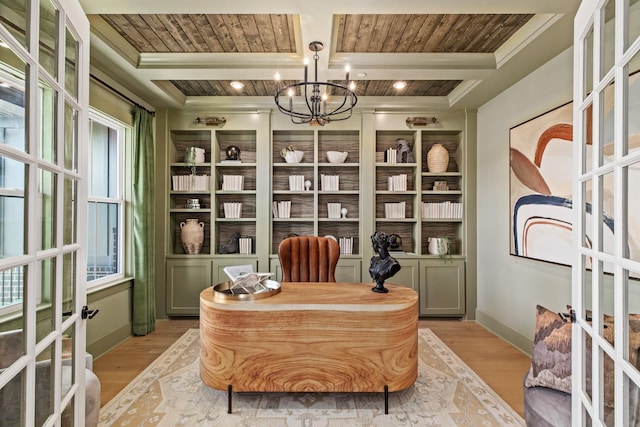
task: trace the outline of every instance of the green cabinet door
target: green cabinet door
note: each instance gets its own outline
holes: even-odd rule
[[[420,315],[427,316],[454,316],[458,317],[465,314],[465,262],[462,260],[453,260],[445,262],[441,260],[425,260],[420,262],[420,286],[419,293]]]
[[[199,314],[199,296],[202,290],[212,285],[212,263],[210,259],[170,259],[166,261],[166,311],[168,315],[178,315],[191,316]]]

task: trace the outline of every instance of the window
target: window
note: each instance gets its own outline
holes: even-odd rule
[[[90,117],[89,177],[87,251],[87,286],[95,286],[124,276],[124,171],[125,128],[114,120],[92,113]]]

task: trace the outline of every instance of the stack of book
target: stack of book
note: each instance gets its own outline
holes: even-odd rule
[[[244,176],[240,175],[223,175],[222,188],[223,191],[243,191],[244,187]]]
[[[339,189],[339,175],[327,175],[321,174],[321,179],[322,191],[338,191]]]
[[[252,252],[252,238],[248,237],[241,237],[239,240],[239,253],[242,254],[251,254]]]
[[[397,162],[397,149],[393,148],[388,148],[385,152],[385,162],[391,164],[396,164]]]
[[[388,191],[407,191],[407,174],[402,174],[398,175],[390,176],[388,178]]]
[[[341,254],[352,254],[353,250],[353,237],[341,237],[339,238],[339,242],[340,250]]]
[[[289,178],[289,190],[292,191],[303,191],[304,189],[304,182],[305,180],[303,175],[290,175]]]
[[[291,201],[273,201],[272,206],[272,211],[274,218],[290,218]]]
[[[453,202],[448,201],[444,202],[423,202],[422,207],[422,217],[428,219],[461,219],[463,212],[463,204],[459,202]]]
[[[225,218],[239,218],[241,217],[242,209],[242,203],[240,202],[225,202],[224,205],[224,210]]]
[[[328,214],[328,218],[340,218],[341,208],[341,203],[327,203]]]
[[[447,182],[448,181],[434,181],[433,190],[436,191],[448,191],[449,189]]]
[[[401,219],[405,218],[405,208],[406,202],[400,202],[396,203],[385,203],[385,218],[392,219]]]
[[[172,183],[174,191],[210,191],[210,175],[192,175],[176,175],[172,176]]]

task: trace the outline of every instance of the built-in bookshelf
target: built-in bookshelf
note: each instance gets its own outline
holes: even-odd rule
[[[171,140],[169,146],[169,177],[170,181],[169,208],[169,232],[172,237],[169,240],[169,254],[186,254],[181,242],[181,229],[180,225],[188,219],[196,219],[198,223],[204,223],[204,241],[200,254],[211,254],[211,216],[212,208],[211,185],[211,133],[208,129],[201,131],[174,131],[170,133]],[[188,148],[197,148],[204,156],[196,163],[187,163],[185,159]],[[197,204],[192,201],[197,200]]]
[[[358,131],[296,130],[272,131],[272,232],[271,253],[276,254],[280,242],[285,238],[292,235],[308,235],[331,236],[344,243],[341,249],[344,255],[358,254],[360,242],[360,135]],[[282,155],[288,148],[303,152],[300,162],[287,163]],[[331,156],[332,163],[327,154]]]

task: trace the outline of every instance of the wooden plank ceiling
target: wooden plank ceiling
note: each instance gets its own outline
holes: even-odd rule
[[[337,40],[334,52],[343,53],[493,53],[531,19],[532,14],[379,14],[335,15]],[[295,15],[277,14],[109,14],[100,16],[138,51],[143,53],[296,53]],[[275,92],[274,82],[266,80],[243,80],[244,88],[240,91],[230,88],[230,80],[170,80],[186,96],[272,96]],[[462,80],[407,80],[407,87],[400,92],[392,88],[393,81],[371,80],[356,81],[358,96],[447,96]]]

